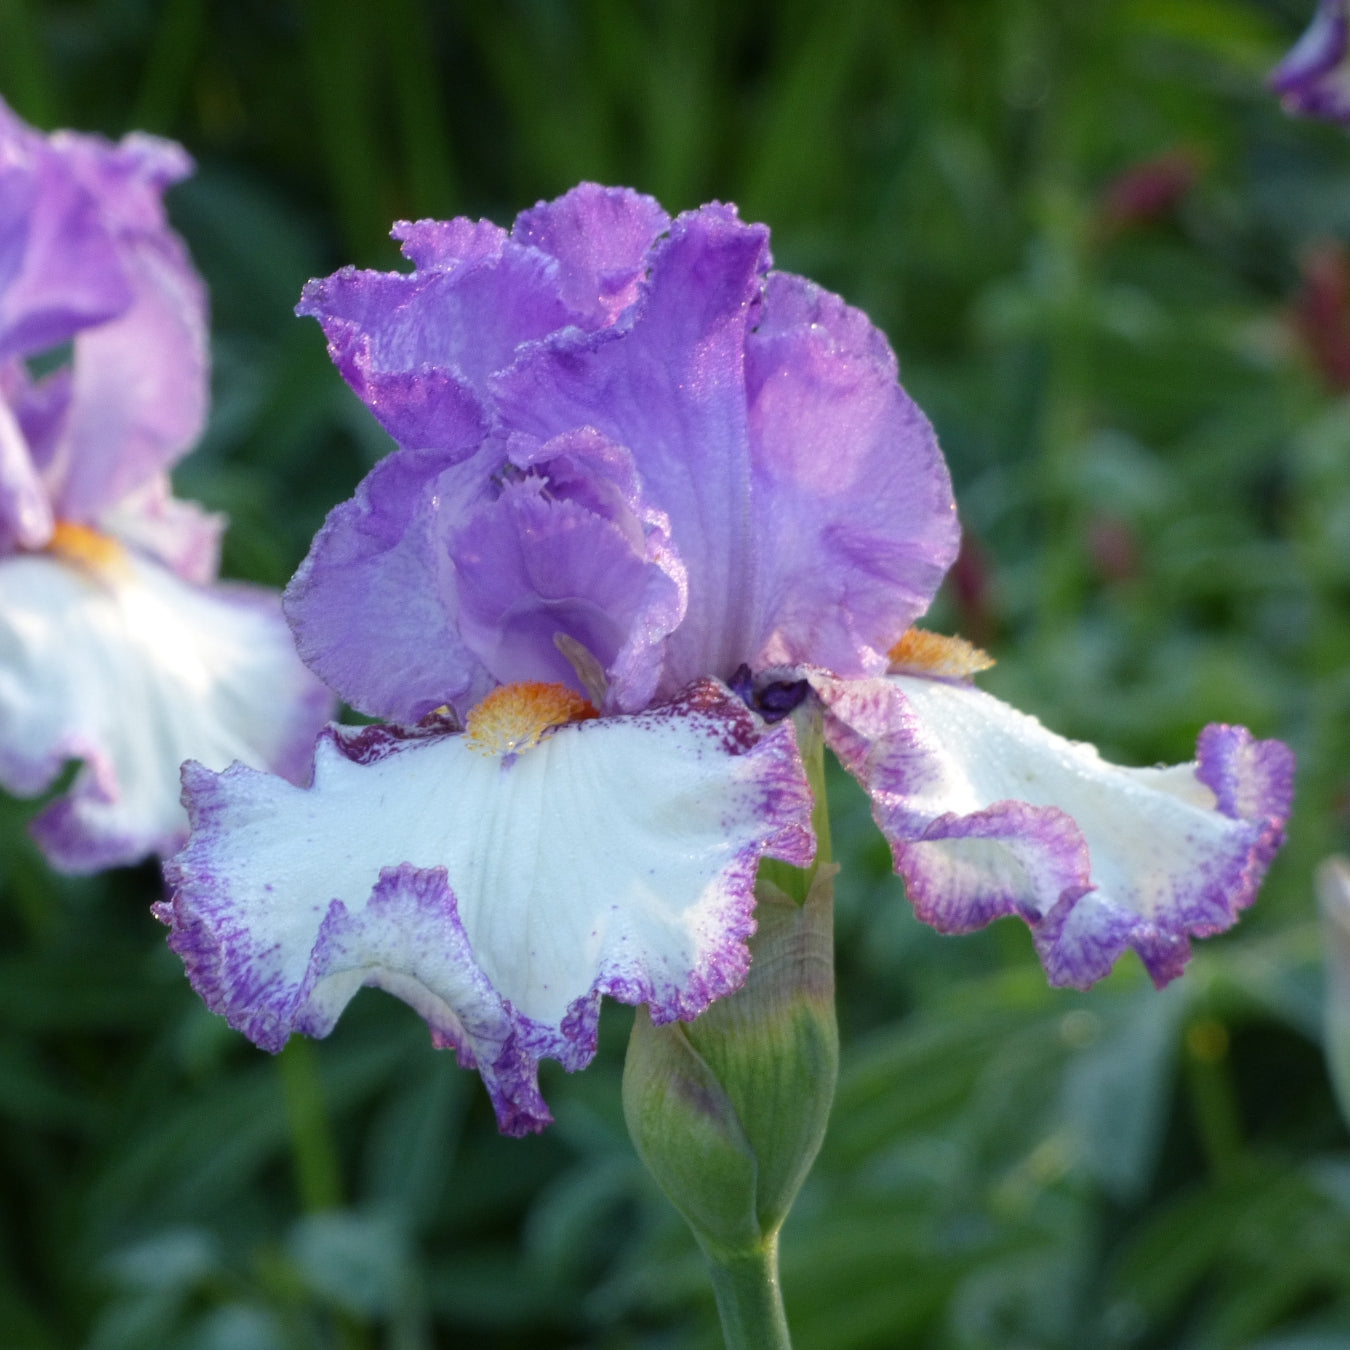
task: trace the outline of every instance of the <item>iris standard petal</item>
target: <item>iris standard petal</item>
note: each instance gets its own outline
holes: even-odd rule
[[[586,327],[610,325],[636,299],[647,269],[649,249],[670,226],[669,216],[653,198],[626,188],[605,187],[586,181],[552,202],[541,202],[518,216],[511,236],[520,243],[531,245],[560,263],[560,294],[573,311],[582,316]]]
[[[576,1070],[592,1059],[600,996],[649,1005],[655,1021],[695,1017],[714,999],[739,987],[747,968],[757,863],[765,853],[804,866],[812,856],[811,797],[788,723],[769,730],[717,683],[703,680],[671,704],[639,715],[594,719],[558,727],[525,749],[468,734],[390,727],[334,728],[319,741],[313,787],[303,790],[236,766],[219,777],[189,764],[183,780],[194,829],[188,846],[169,866],[173,897],[160,910],[195,986],[209,1005],[265,1048],[277,1051],[294,1030],[324,1035],[360,984],[378,984],[409,1002],[428,1020],[437,1039],[480,1067],[505,1132],[518,1134],[548,1123],[534,1080],[537,1061],[547,1055]]]
[[[459,576],[479,570],[455,609],[469,644],[497,679],[559,676],[554,628],[588,648],[605,669],[613,708],[636,709],[703,675],[730,680],[737,670],[810,661],[849,676],[881,673],[889,647],[927,605],[958,544],[951,484],[930,427],[898,383],[895,360],[884,338],[860,312],[798,277],[769,273],[768,231],[716,202],[670,222],[652,198],[584,183],[565,196],[521,213],[510,236],[479,221],[421,222],[396,228],[419,269],[413,276],[344,271],[310,285],[300,311],[320,317],[341,370],[404,447],[434,443],[448,422],[427,412],[445,381],[477,400],[487,438],[506,436],[510,458],[458,447],[484,474],[470,519],[439,508]],[[542,448],[585,436],[597,437],[632,466],[647,543],[600,588],[591,583],[618,545],[601,523],[618,519],[559,486],[560,466],[519,454],[524,440]],[[528,507],[560,542],[559,573],[529,563],[525,539],[514,507],[528,504],[510,476],[521,467],[545,483]],[[582,568],[582,525],[596,535],[592,565]],[[490,639],[489,629],[504,615],[513,629]]]
[[[0,99],[0,361],[52,347],[68,340],[80,329],[115,316],[130,302],[130,287],[121,270],[117,248],[96,197],[72,170],[67,156],[47,138],[26,125]]]
[[[208,365],[205,292],[181,242],[168,226],[162,203],[164,189],[190,172],[191,161],[178,145],[136,134],[117,144],[67,131],[42,136],[0,106],[0,361],[15,355],[31,356],[70,339],[73,343],[70,384],[62,389],[60,421],[33,451],[54,513],[58,518],[94,522],[102,510],[176,461],[199,435],[205,416]]]
[[[236,759],[292,775],[306,773],[312,740],[332,710],[332,699],[298,661],[275,594],[248,587],[197,588],[112,542],[86,533],[84,562],[52,554],[23,554],[0,561],[0,783],[13,792],[28,796],[48,788],[70,759],[84,762],[69,791],[42,811],[32,828],[49,859],[64,871],[83,872],[131,862],[176,847],[188,826],[176,782],[179,763],[192,756],[221,769]]]
[[[663,643],[684,612],[683,567],[669,546],[668,521],[646,505],[628,452],[585,430],[540,445],[518,436],[509,444],[488,440],[466,459],[436,451],[396,451],[375,467],[352,500],[334,509],[287,592],[285,604],[303,658],[352,704],[368,714],[410,722],[443,703],[465,711],[494,685],[522,679],[577,680],[555,640],[560,634],[586,648],[614,677],[616,709],[646,707],[660,677]]]
[[[449,537],[460,591],[460,631],[499,682],[545,677],[575,683],[577,678],[556,645],[559,634],[583,646],[609,676],[607,710],[636,711],[651,703],[662,675],[667,639],[684,617],[687,599],[686,570],[671,544],[669,520],[647,502],[631,453],[587,427],[540,444],[520,435],[512,438],[496,496],[454,527]]]
[[[1249,903],[1279,842],[1292,795],[1293,754],[1278,741],[1256,741],[1241,727],[1210,726],[1200,736],[1197,762],[1168,768],[1121,768],[1103,761],[1093,746],[1060,738],[1029,717],[965,682],[901,675],[851,683],[813,672],[810,680],[826,706],[826,740],[870,793],[873,809],[918,916],[944,932],[970,931],[1002,915],[1017,914],[1029,924],[1051,983],[1084,988],[1103,977],[1126,947],[1134,948],[1159,986],[1180,974],[1189,955],[1189,938],[1226,930]]]
[[[536,250],[508,244],[500,254],[467,262],[453,270],[436,269],[412,274],[370,272],[347,267],[330,277],[307,283],[296,313],[317,318],[325,331],[331,356],[344,377],[401,446],[442,443],[411,439],[399,403],[419,381],[431,383],[442,403],[478,396],[488,374],[511,363],[519,346],[569,324],[575,317],[559,296],[558,264]]]
[[[672,541],[687,569],[687,612],[666,647],[666,689],[704,672],[728,679],[743,662],[755,669],[810,660],[849,675],[884,671],[887,649],[929,602],[959,540],[950,481],[929,425],[897,383],[895,362],[884,339],[859,312],[800,278],[767,272],[767,231],[741,222],[732,208],[713,205],[680,217],[652,251],[649,277],[638,299],[615,326],[591,334],[563,333],[522,354],[514,368],[490,382],[505,425],[544,438],[587,425],[631,451],[647,499],[668,515]]]
[[[336,366],[397,442],[407,448],[446,447],[483,392],[488,375],[511,366],[522,346],[568,327],[591,329],[608,323],[631,302],[646,271],[646,251],[669,222],[655,201],[629,190],[583,184],[562,197],[522,213],[511,235],[490,223],[464,220],[401,222],[392,231],[416,266],[414,274],[378,273],[349,267],[307,285],[297,312],[320,320]]]
[[[884,672],[890,645],[927,608],[958,548],[959,532],[950,478],[930,424],[900,385],[895,358],[883,336],[861,312],[801,277],[776,272],[767,278],[762,318],[746,342],[746,371],[757,524],[768,578],[755,667],[816,663],[844,676]]]
[[[457,591],[447,536],[449,521],[472,510],[486,493],[489,476],[451,451],[396,451],[381,461],[358,487],[355,497],[333,509],[286,591],[283,600],[301,658],[343,698],[368,715],[411,722],[446,702],[465,710],[491,689],[493,678],[459,633]]]
[[[714,205],[679,217],[653,250],[647,287],[620,325],[591,334],[563,334],[523,355],[514,369],[493,382],[499,413],[507,426],[545,439],[585,425],[631,451],[649,499],[669,515],[672,537],[688,569],[688,613],[667,648],[666,692],[704,673],[728,679],[742,662],[753,662],[762,636],[765,588],[773,581],[765,572],[750,453],[744,367],[746,334],[758,309],[761,277],[768,264],[767,229],[741,223],[732,208]]]
[[[209,359],[206,291],[180,241],[165,229],[122,239],[119,254],[133,294],[128,307],[112,321],[80,331],[74,338],[70,398],[63,434],[56,453],[60,477],[48,471],[57,516],[95,521],[103,509],[167,470],[191,448],[204,426],[209,394]]]

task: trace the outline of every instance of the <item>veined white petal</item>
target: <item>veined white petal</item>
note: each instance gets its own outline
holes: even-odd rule
[[[917,913],[943,932],[969,931],[1009,913],[1027,920],[1052,983],[1085,987],[1104,975],[1126,946],[1135,948],[1159,985],[1179,974],[1189,955],[1189,936],[1227,929],[1247,904],[1280,840],[1292,790],[1292,754],[1278,741],[1254,741],[1243,728],[1210,726],[1201,734],[1197,762],[1166,768],[1122,768],[1104,761],[1093,746],[1058,737],[1035,720],[964,682],[905,675],[849,683],[816,673],[810,679],[827,706],[826,738],[871,794],[874,814],[888,841]]]
[[[179,799],[179,764],[189,757],[222,769],[235,760],[292,773],[303,771],[314,738],[333,703],[296,657],[275,593],[244,586],[194,587],[165,568],[109,543],[107,563],[85,565],[54,554],[16,555],[0,561],[0,780],[10,791],[29,796],[47,788],[70,759],[85,761],[69,792],[50,805],[34,823],[34,831],[52,863],[68,871],[90,871],[171,850],[186,832],[187,818]]]
[[[809,791],[789,723],[767,731],[723,686],[705,680],[662,709],[565,725],[517,755],[484,753],[469,736],[393,728],[333,729],[318,742],[313,788],[305,790],[236,767],[217,777],[189,764],[183,777],[194,829],[187,848],[169,865],[175,896],[161,911],[196,988],[210,1006],[267,1049],[278,1050],[293,1030],[325,1035],[360,984],[379,984],[418,1008],[438,1038],[481,1067],[504,1130],[515,1134],[548,1123],[534,1080],[538,1058],[547,1054],[574,1070],[593,1057],[600,995],[649,1004],[655,1021],[690,1018],[744,980],[757,862],[766,852],[804,866],[813,853]]]

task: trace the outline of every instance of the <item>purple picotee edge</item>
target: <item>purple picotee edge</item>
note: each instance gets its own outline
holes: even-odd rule
[[[681,979],[664,978],[612,959],[587,990],[573,1000],[557,1029],[525,1018],[493,990],[475,959],[445,870],[392,862],[384,869],[367,905],[388,906],[403,901],[442,924],[444,943],[462,957],[460,969],[493,1015],[474,1030],[408,973],[402,980],[374,970],[365,981],[392,989],[427,1019],[436,1045],[454,1048],[461,1063],[479,1068],[505,1134],[542,1130],[551,1118],[537,1092],[538,1060],[553,1057],[570,1071],[586,1066],[595,1053],[601,997],[649,1005],[654,1021],[690,1020],[743,983],[749,964],[747,941],[754,930],[754,886],[759,860],[765,854],[804,867],[815,854],[810,819],[812,799],[789,720],[767,729],[738,699],[714,680],[697,681],[670,704],[633,716],[636,722],[695,717],[723,753],[744,760],[742,780],[765,827],[725,863],[714,883],[718,900],[704,917],[703,930],[718,935]],[[191,762],[183,767],[184,799],[192,825],[188,846],[164,867],[171,896],[154,907],[155,916],[173,929],[168,945],[183,959],[189,979],[207,1005],[267,1051],[279,1051],[292,1031],[325,1035],[340,1013],[309,1004],[339,938],[363,923],[334,898],[323,917],[303,981],[288,987],[277,971],[259,973],[270,953],[259,949],[230,904],[228,875],[222,871],[215,850],[229,836],[232,792],[263,776],[238,764],[218,776]],[[394,727],[328,728],[322,736],[353,763],[373,763],[448,733],[431,721],[416,730]],[[596,723],[581,723],[574,729],[583,734]]]
[[[1215,795],[1215,810],[1236,823],[1220,861],[1186,879],[1168,909],[1149,918],[1107,901],[1097,893],[1087,841],[1068,811],[1006,800],[965,815],[948,812],[932,818],[909,807],[909,794],[931,775],[919,725],[900,689],[880,681],[849,683],[815,671],[808,676],[826,707],[826,739],[847,769],[859,779],[872,797],[873,815],[892,848],[895,865],[918,916],[943,933],[969,932],[1003,916],[1018,915],[1030,926],[1050,983],[1085,989],[1106,975],[1125,949],[1134,948],[1159,988],[1180,975],[1190,956],[1190,938],[1225,931],[1252,902],[1271,859],[1281,845],[1293,791],[1294,758],[1287,746],[1276,740],[1256,741],[1245,728],[1216,724],[1205,727],[1198,740],[1196,778]],[[960,895],[951,866],[932,845],[955,839],[995,839],[1004,844],[1050,899],[1043,908],[1029,907],[1023,895],[986,888],[975,895]]]

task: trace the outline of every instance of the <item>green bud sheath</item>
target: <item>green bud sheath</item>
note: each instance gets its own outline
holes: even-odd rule
[[[777,1289],[776,1250],[778,1232],[823,1140],[837,1080],[838,1042],[833,997],[832,864],[818,864],[800,906],[762,876],[757,886],[757,931],[750,943],[752,962],[745,986],[734,995],[718,1001],[694,1022],[654,1027],[644,1008],[639,1010],[626,1060],[623,1093],[628,1128],[643,1162],[690,1225],[711,1266],[728,1346],[787,1346],[788,1341]]]

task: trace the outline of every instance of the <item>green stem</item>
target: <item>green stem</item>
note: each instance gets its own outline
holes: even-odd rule
[[[343,1202],[337,1151],[329,1126],[320,1077],[312,1044],[298,1035],[290,1041],[277,1059],[291,1132],[293,1156],[302,1207],[308,1212],[339,1208]]]
[[[746,1252],[724,1253],[705,1250],[727,1350],[792,1350],[778,1276],[778,1235],[774,1233],[767,1237],[761,1247]]]

